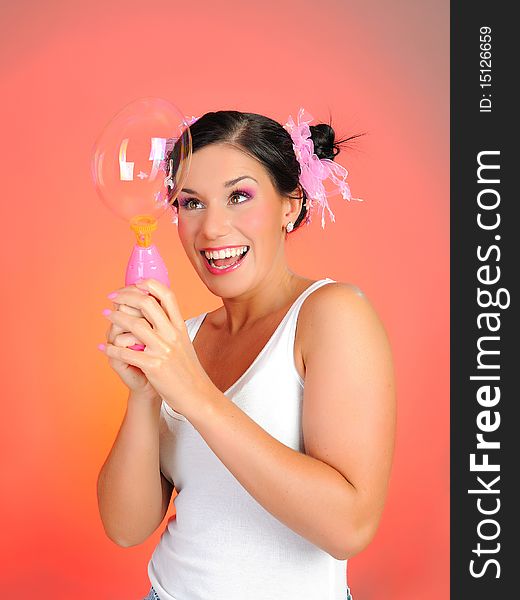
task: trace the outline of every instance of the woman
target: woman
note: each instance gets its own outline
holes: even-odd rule
[[[190,126],[194,152],[185,186],[174,204],[180,239],[192,265],[207,288],[222,299],[222,307],[183,321],[173,292],[152,278],[109,295],[117,310],[106,311],[110,324],[105,351],[112,366],[130,389],[127,410],[116,441],[99,475],[98,490],[100,513],[108,537],[123,547],[141,544],[157,529],[167,512],[175,485],[176,518],[170,519],[149,562],[148,571],[152,587],[147,598],[154,600],[345,600],[351,598],[346,581],[347,560],[364,549],[374,537],[383,509],[393,455],[395,418],[393,368],[390,348],[382,323],[358,287],[326,277],[315,281],[294,273],[285,262],[286,235],[309,219],[307,195],[314,182],[311,159],[322,168],[340,149],[332,128],[324,123],[310,128],[311,139],[290,119],[285,128],[267,117],[230,110],[206,114]],[[143,353],[126,348],[139,341],[147,346]]]

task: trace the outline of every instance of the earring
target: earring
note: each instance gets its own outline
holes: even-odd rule
[[[286,232],[291,232],[293,230],[294,226],[292,222],[288,222],[286,226]]]

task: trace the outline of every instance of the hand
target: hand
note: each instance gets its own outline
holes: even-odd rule
[[[118,375],[125,385],[132,391],[149,396],[158,396],[142,370],[123,361],[109,356],[109,364]],[[141,343],[133,334],[123,327],[115,323],[111,323],[106,333],[106,338],[107,342],[117,347],[126,347]],[[117,310],[136,317],[141,317],[143,316],[141,311],[125,304],[114,304]],[[132,289],[143,295],[147,293],[138,290],[135,286],[129,286],[116,291],[119,293]]]
[[[108,342],[105,352],[111,359],[130,365],[141,371],[163,400],[175,410],[189,418],[189,413],[193,414],[212,390],[216,389],[200,364],[188,334],[173,291],[156,279],[151,278],[132,286],[117,291],[117,296],[112,300],[117,306],[126,305],[140,311],[143,317],[116,310],[106,317],[122,331],[129,332],[133,337],[120,346]],[[134,343],[136,339],[146,346],[143,352],[124,347]]]

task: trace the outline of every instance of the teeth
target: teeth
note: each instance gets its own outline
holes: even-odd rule
[[[205,256],[208,260],[215,259],[223,258],[227,258],[235,256],[238,256],[242,254],[247,250],[248,246],[241,246],[243,247],[238,247],[230,249],[230,248],[224,250],[214,251],[204,251]]]

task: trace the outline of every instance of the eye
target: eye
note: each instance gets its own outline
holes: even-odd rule
[[[251,195],[247,192],[243,190],[236,190],[230,195],[230,199],[233,200],[233,198],[239,198],[241,197],[245,199],[245,200],[234,202],[230,202],[233,204],[240,204],[245,201],[251,198]]]
[[[187,209],[188,210],[192,210],[196,208],[193,204],[200,204],[200,201],[194,198],[186,198],[181,200],[180,199],[179,205],[180,203],[180,206]]]

